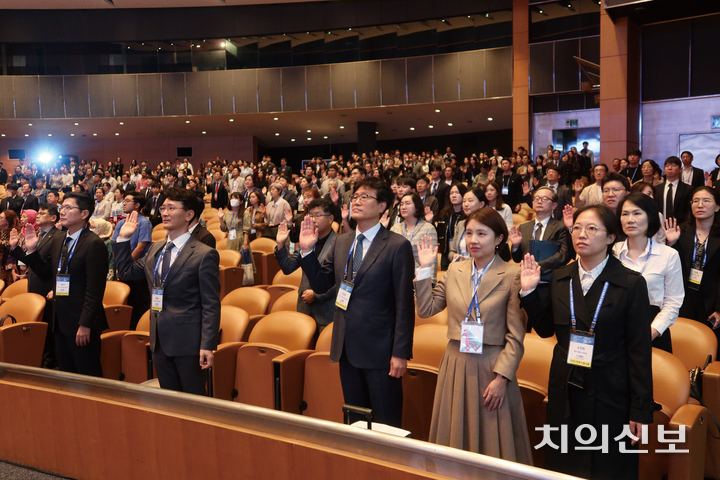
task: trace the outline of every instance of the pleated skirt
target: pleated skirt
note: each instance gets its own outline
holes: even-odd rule
[[[483,393],[495,375],[493,371],[497,358],[504,347],[485,345],[482,354],[460,353],[459,348],[459,341],[450,340],[441,362],[435,395],[429,441],[438,444],[530,465],[532,465],[532,455],[520,390],[516,382],[507,382],[506,394],[501,407],[490,412],[483,404]]]

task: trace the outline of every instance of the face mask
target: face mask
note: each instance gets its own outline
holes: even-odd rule
[[[235,208],[240,206],[240,201],[237,199],[231,199],[230,202],[231,207]]]
[[[181,178],[185,175],[182,173],[178,173],[178,177]]]
[[[272,172],[274,176],[275,175],[277,174],[277,170],[275,169],[274,168]]]

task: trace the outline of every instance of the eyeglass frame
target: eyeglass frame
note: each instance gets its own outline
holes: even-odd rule
[[[571,236],[574,235],[577,230],[577,235],[581,234],[584,229],[588,237],[591,238],[597,235],[598,232],[603,231],[607,232],[607,229],[603,228],[600,228],[593,224],[590,224],[582,226],[577,225],[572,225],[569,229]],[[590,232],[594,231],[589,229],[592,227],[595,229],[593,234]]]

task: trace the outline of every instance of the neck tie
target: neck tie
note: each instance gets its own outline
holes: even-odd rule
[[[699,270],[703,270],[704,265],[703,265],[705,254],[705,244],[698,242],[696,246],[695,259],[694,263],[691,267]]]
[[[666,196],[665,211],[665,217],[666,219],[674,217],[673,200],[673,196],[672,192],[673,184],[669,182]]]
[[[170,268],[171,258],[171,252],[174,246],[173,242],[169,241],[166,246],[165,251],[163,255],[163,259],[161,271],[161,279],[164,279],[167,273]]]
[[[363,257],[363,242],[364,238],[365,238],[363,234],[359,234],[357,238],[354,255],[353,262],[353,278],[359,270],[362,263]]]
[[[72,238],[68,236],[63,244],[61,251],[61,272],[66,274],[68,265],[68,255],[69,245],[72,240]]]
[[[433,182],[433,184],[431,194],[434,196],[436,194],[437,188],[437,182]]]
[[[536,229],[534,237],[535,240],[540,241],[542,240],[542,233],[543,227],[542,223],[537,223]]]

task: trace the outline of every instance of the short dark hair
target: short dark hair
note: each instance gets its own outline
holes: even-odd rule
[[[411,189],[415,190],[416,188],[416,180],[411,177],[399,177],[397,180],[397,184],[411,187]]]
[[[620,235],[621,230],[618,218],[610,208],[601,204],[596,204],[594,205],[587,205],[579,208],[574,214],[573,219],[573,224],[579,216],[579,215],[587,211],[593,211],[600,219],[608,235],[614,234],[616,239]],[[608,246],[608,254],[612,248],[612,244]]]
[[[678,166],[682,166],[682,163],[680,159],[676,156],[670,156],[665,160],[664,165],[666,166],[669,164],[673,164]]]
[[[496,247],[496,251],[502,250],[507,242],[508,236],[508,228],[503,218],[495,209],[486,207],[487,208],[482,208],[470,214],[465,223],[466,228],[470,221],[476,221],[489,228],[493,231],[496,237],[502,236],[502,241]]]
[[[176,201],[182,203],[184,209],[193,212],[194,216],[192,220],[199,217],[202,212],[203,207],[200,203],[196,195],[188,189],[176,187],[168,188],[165,194],[165,200]]]
[[[14,183],[10,184],[8,184],[6,188],[9,190],[16,190],[16,192],[19,188],[19,185]]]
[[[324,197],[319,197],[310,202],[306,209],[308,213],[311,209],[321,208],[324,214],[329,215],[333,215],[333,210],[334,204],[328,199]]]
[[[56,205],[47,203],[43,203],[39,205],[38,211],[42,210],[46,210],[48,214],[48,215],[53,216],[57,219],[59,219],[59,213]]]
[[[162,188],[161,184],[157,182],[153,182],[150,187],[151,189],[154,188],[162,189]]]
[[[623,175],[613,172],[609,172],[602,180],[601,187],[605,188],[604,187],[608,182],[615,181],[620,182],[624,186],[626,190],[630,191],[630,184],[627,178]]]
[[[145,198],[138,192],[134,190],[131,190],[126,193],[126,197],[130,196],[133,200],[133,203],[139,205],[137,209],[141,209],[144,207],[145,203]]]
[[[356,192],[361,186],[376,191],[377,201],[379,203],[385,202],[386,206],[381,215],[385,213],[385,211],[391,207],[394,199],[394,195],[390,186],[381,180],[374,177],[366,177],[366,178],[357,183],[355,187]]]
[[[627,155],[628,157],[632,155],[640,157],[642,157],[642,154],[640,150],[636,148],[634,149],[629,149],[627,153]]]
[[[656,203],[654,199],[645,194],[636,192],[622,198],[618,206],[617,210],[620,216],[622,216],[622,209],[624,204],[628,202],[634,205],[644,211],[648,218],[648,228],[645,234],[648,238],[651,238],[660,230],[661,226],[659,216],[659,211]]]
[[[693,154],[689,151],[684,151],[681,153],[681,157],[686,154],[690,155],[691,158],[694,158]]]
[[[80,210],[80,211],[87,210],[89,213],[86,221],[89,221],[94,212],[94,201],[86,194],[81,193],[77,192],[71,192],[64,195],[63,202],[68,199],[75,199],[76,203]]]
[[[609,169],[607,165],[603,163],[599,163],[593,167],[593,169],[599,167],[600,167],[604,168],[606,175],[609,171]],[[547,170],[547,167],[546,168]]]
[[[468,190],[468,192],[471,192],[478,200],[479,201],[484,203],[484,206],[488,206],[488,204],[484,189],[483,189],[479,187],[475,187],[473,188]],[[501,190],[497,192],[499,193],[497,194],[501,194]]]
[[[430,172],[435,171],[440,171],[442,172],[444,170],[444,166],[442,166],[438,164],[432,164],[430,167]]]
[[[553,170],[560,174],[560,170],[556,165],[551,163],[545,166],[545,173],[547,174],[548,171]]]
[[[422,201],[417,193],[409,193],[404,195],[401,199],[409,196],[414,204],[415,210],[414,216],[420,220],[424,219],[425,215],[424,210],[424,206]]]

